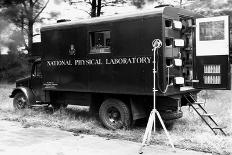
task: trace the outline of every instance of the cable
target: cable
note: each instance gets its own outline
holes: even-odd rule
[[[162,41],[158,39],[154,39],[152,43],[153,49],[151,50],[155,52],[154,53],[155,55],[157,51],[158,58],[157,56],[157,65],[153,64],[157,67],[155,67],[156,69],[155,73],[157,72],[159,75],[158,69],[159,59],[158,50],[162,45]],[[163,92],[163,94],[167,92],[169,85],[170,87],[169,81],[170,83],[169,79],[170,75],[170,68],[174,66],[172,65],[168,66],[166,66],[168,70],[168,79],[167,84],[164,90],[163,91],[160,87],[159,81],[159,77],[157,74],[158,79],[157,77],[158,81],[157,79],[158,83],[158,89],[159,89],[162,94]],[[155,63],[155,60],[154,61]],[[156,74],[155,75],[156,77]]]

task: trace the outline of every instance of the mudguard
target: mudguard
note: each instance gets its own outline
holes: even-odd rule
[[[25,95],[27,99],[29,104],[32,105],[36,103],[35,95],[33,94],[32,90],[26,87],[18,87],[14,89],[9,97],[11,98],[15,98],[13,97],[19,92],[25,93],[23,94]]]
[[[143,106],[143,105],[138,102],[134,102],[131,98],[130,100],[130,103],[131,109],[133,120],[142,119],[140,118],[145,118],[146,116],[145,110]]]

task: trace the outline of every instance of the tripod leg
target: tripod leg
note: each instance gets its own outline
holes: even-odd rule
[[[153,130],[154,128],[154,134],[156,131],[156,120],[155,115],[156,117],[155,112],[155,110],[153,108],[154,112],[153,111],[154,115],[154,121],[153,119],[154,123],[153,121],[154,126]]]
[[[167,130],[161,117],[158,111],[157,110],[155,111],[157,115],[164,130],[166,134],[166,135],[168,138],[170,144],[174,150],[175,152],[175,148],[173,143]]]
[[[156,114],[152,111],[151,111],[147,125],[143,139],[142,144],[142,145],[139,150],[139,154],[141,154],[144,152],[142,150],[143,148],[146,144],[147,141],[149,144],[150,141],[151,133],[153,125],[153,119],[155,115]]]
[[[149,126],[149,132],[147,142],[148,146],[150,143],[152,130],[154,123],[155,115],[155,111],[153,110],[151,111],[151,115],[150,118],[151,116],[150,125],[152,126]],[[154,127],[155,127],[155,126],[154,125]]]

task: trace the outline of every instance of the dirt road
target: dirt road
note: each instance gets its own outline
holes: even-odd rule
[[[17,122],[12,122],[0,120],[0,154],[3,155],[60,155],[109,155],[134,155],[138,154],[138,150],[141,144],[127,141],[112,139],[108,139],[96,136],[86,135],[74,135],[73,133],[60,130],[52,128],[24,128]],[[143,155],[155,154],[158,155],[187,155],[206,155],[205,153],[190,151],[183,150],[177,149],[176,153],[172,152],[171,147],[151,146],[145,147]]]

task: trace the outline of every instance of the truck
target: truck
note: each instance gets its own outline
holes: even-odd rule
[[[142,11],[134,13],[85,19],[77,21],[71,21],[61,22],[43,26],[41,29],[41,42],[34,44],[33,55],[41,57],[33,63],[30,76],[16,81],[16,87],[12,92],[10,96],[13,100],[14,109],[21,109],[40,104],[46,104],[50,105],[55,109],[72,105],[90,106],[91,112],[99,115],[100,120],[104,126],[110,129],[119,129],[125,127],[130,127],[134,121],[148,117],[150,112],[153,107],[153,97],[155,93],[156,107],[164,121],[177,119],[183,117],[182,106],[187,106],[188,102],[184,96],[192,95],[195,99],[198,93],[204,89],[218,89],[223,90],[230,89],[230,82],[231,76],[230,72],[229,49],[230,45],[229,36],[229,17],[225,16],[204,18],[203,16],[192,11],[174,7],[166,6],[146,11]],[[153,50],[152,42],[157,39],[163,43],[161,47]],[[156,88],[153,88],[154,80],[154,76]]]

